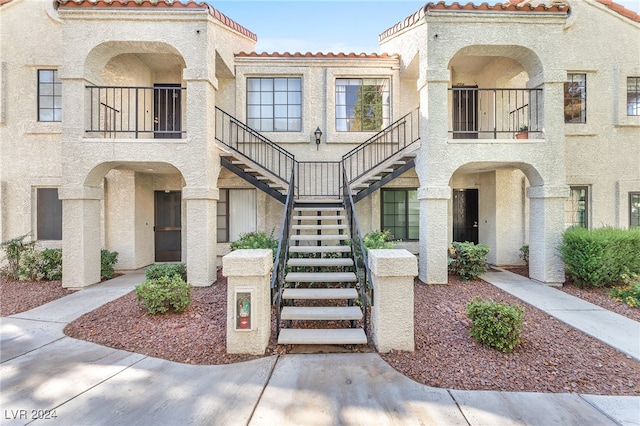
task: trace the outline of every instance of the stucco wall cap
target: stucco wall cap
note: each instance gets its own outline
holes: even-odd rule
[[[193,0],[180,1],[174,0],[57,0],[58,4],[60,8],[84,8],[88,7],[101,8],[147,8],[193,10],[206,10],[215,19],[224,25],[238,33],[254,41],[257,41],[257,36],[246,28],[234,21],[206,2],[197,2]]]
[[[416,256],[412,254],[405,249],[373,249],[368,251],[368,260],[371,271],[374,275],[382,277],[399,276],[416,276],[418,273],[418,265]]]
[[[273,258],[272,250],[268,249],[242,249],[233,251],[222,258],[223,272],[223,276],[263,276],[269,273],[273,265]]]

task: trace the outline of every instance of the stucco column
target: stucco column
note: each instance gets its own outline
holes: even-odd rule
[[[186,255],[182,255],[187,267],[188,282],[194,286],[209,286],[216,280],[216,259],[217,221],[216,210],[219,193],[218,188],[202,188],[184,187],[183,192],[183,199],[186,205],[186,232],[182,233],[186,240],[183,245],[186,249]]]
[[[266,249],[258,249],[252,250],[242,249],[231,252],[223,257],[223,275],[227,277],[227,353],[245,353],[259,355],[264,354],[269,342],[271,331],[271,314],[270,281],[273,264],[272,250]]]
[[[423,187],[418,189],[418,198],[420,202],[420,223],[419,254],[420,258],[419,277],[422,282],[429,284],[446,284],[448,280],[447,251],[449,242],[448,213],[448,204],[451,197],[451,188],[447,187]]]
[[[562,241],[562,234],[564,230],[564,209],[565,201],[569,194],[569,188],[565,186],[557,187],[540,186],[527,188],[527,196],[530,200],[530,215],[529,272],[530,278],[552,286],[561,286],[565,280],[564,267],[558,248]]]
[[[374,286],[374,300],[371,309],[371,325],[374,343],[379,352],[388,352],[392,350],[411,351],[415,350],[414,333],[414,279],[418,272],[417,257],[403,249],[376,249],[368,251],[368,260]]]
[[[62,286],[66,288],[80,288],[100,282],[100,262],[101,236],[100,217],[103,192],[102,188],[88,187],[75,188],[63,187],[59,191],[59,197],[62,201],[63,213],[63,237],[62,242],[63,264],[63,273]]]

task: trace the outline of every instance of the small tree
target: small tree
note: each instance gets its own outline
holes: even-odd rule
[[[20,267],[20,258],[26,253],[34,251],[36,241],[25,241],[26,238],[30,236],[30,232],[21,236],[5,241],[0,244],[0,248],[5,252],[3,259],[7,261],[7,266],[0,269],[1,274],[16,280],[19,279]]]

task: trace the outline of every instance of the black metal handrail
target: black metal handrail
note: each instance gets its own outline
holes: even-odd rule
[[[543,89],[539,88],[532,89],[524,88],[487,88],[465,87],[455,87],[448,89],[451,93],[450,101],[452,106],[451,125],[449,133],[453,139],[498,139],[517,138],[517,134],[523,130],[536,137],[542,134],[543,125],[542,121]]]
[[[215,139],[225,146],[240,154],[247,159],[269,171],[286,183],[293,169],[294,171],[294,155],[279,146],[261,134],[216,106],[216,118]]]
[[[86,86],[88,93],[88,114],[85,132],[90,136],[109,138],[116,135],[123,138],[181,138],[185,132],[182,127],[182,112],[185,99],[186,88],[177,86],[150,87],[128,86]]]
[[[416,108],[361,144],[344,155],[342,159],[346,172],[347,182],[351,183],[371,170],[384,162],[392,156],[419,140],[419,108]]]
[[[286,198],[277,249],[274,261],[270,287],[271,288],[272,300],[276,310],[276,333],[278,336],[280,329],[280,317],[281,311],[282,295],[284,288],[284,281],[286,273],[286,264],[289,253],[289,237],[293,213],[295,190],[295,175],[294,170],[291,170],[290,183]]]
[[[323,198],[327,199],[334,198],[339,199],[341,195],[341,189],[342,185],[341,176],[341,161],[314,161],[310,162],[304,161],[296,161],[297,192],[298,196]]]
[[[368,263],[367,253],[365,248],[358,221],[351,189],[347,181],[346,169],[343,165],[342,171],[344,183],[343,188],[343,200],[348,223],[351,246],[354,263],[355,273],[358,280],[358,289],[362,305],[363,313],[364,329],[366,334],[368,328],[368,312],[367,308],[373,306],[375,302],[374,293],[374,284],[371,278],[371,272]]]

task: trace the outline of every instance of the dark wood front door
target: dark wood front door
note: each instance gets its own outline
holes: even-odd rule
[[[478,244],[478,189],[453,189],[453,242],[462,242],[469,241]]]
[[[156,84],[154,87],[154,138],[181,138],[181,89],[180,85],[164,84]]]
[[[155,262],[164,262],[181,261],[181,191],[155,191]]]

